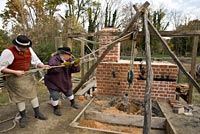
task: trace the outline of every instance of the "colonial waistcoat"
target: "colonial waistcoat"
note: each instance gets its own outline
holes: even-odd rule
[[[21,70],[28,71],[30,69],[31,57],[31,53],[29,49],[28,48],[26,52],[21,52],[17,50],[15,46],[10,46],[8,49],[12,52],[14,56],[14,60],[12,64],[7,67],[10,69],[17,70]]]

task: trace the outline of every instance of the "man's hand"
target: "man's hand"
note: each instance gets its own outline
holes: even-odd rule
[[[43,65],[43,69],[47,69],[45,70],[51,69],[51,66],[47,65]]]
[[[18,70],[13,73],[18,77],[20,77],[24,75],[25,73],[25,71],[22,71]]]
[[[41,68],[46,70],[51,69],[51,66],[47,65],[42,64],[44,63],[39,63],[37,66],[37,68]]]
[[[61,65],[68,66],[72,65],[71,64],[71,62],[64,62],[62,63],[61,64]]]
[[[80,59],[79,58],[75,60],[74,63],[74,67],[78,67],[80,62]]]

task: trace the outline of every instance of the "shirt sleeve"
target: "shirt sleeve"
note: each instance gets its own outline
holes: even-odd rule
[[[31,53],[31,64],[35,66],[36,69],[38,67],[36,66],[40,63],[43,64],[36,54],[31,47],[29,49]]]
[[[14,60],[14,56],[10,50],[9,49],[5,49],[2,53],[0,57],[0,71],[1,71],[6,68],[11,64],[12,64],[13,60]]]

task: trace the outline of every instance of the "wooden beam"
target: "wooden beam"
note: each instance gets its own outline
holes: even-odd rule
[[[200,36],[200,30],[186,30],[182,31],[159,31],[160,35],[163,37],[185,37],[196,36]],[[71,38],[85,37],[90,36],[98,36],[100,35],[97,31],[97,33],[76,33],[68,34],[68,37]],[[113,35],[117,36],[121,34],[123,32],[113,32],[111,33],[101,33],[101,35],[106,36],[109,35]],[[142,37],[141,38],[145,36],[144,33],[145,32],[139,32],[138,35],[138,37]],[[154,33],[151,34],[154,35]]]
[[[83,37],[93,36],[96,36],[96,33],[68,33],[68,35],[66,35],[70,38],[74,38]]]
[[[94,111],[86,110],[84,116],[86,120],[95,120],[100,122],[112,124],[117,125],[136,126],[134,127],[143,127],[144,121],[144,117],[139,115],[134,115],[122,114],[102,113],[104,112]],[[167,119],[160,117],[153,117],[152,120],[152,125],[149,127],[156,129],[166,129],[164,128],[166,120]]]
[[[181,37],[196,36],[200,36],[200,30],[187,30],[183,31],[163,31],[159,33],[164,37]]]
[[[72,38],[75,40],[79,41],[83,41],[87,43],[92,43],[94,45],[98,45],[99,43],[94,41],[88,40],[87,39],[78,37],[79,38]]]
[[[185,68],[180,61],[176,56],[171,50],[166,42],[161,36],[157,30],[155,29],[153,25],[150,21],[149,19],[148,21],[149,25],[152,30],[155,34],[160,40],[162,43],[163,47],[167,50],[169,54],[172,58],[174,61],[185,75],[194,86],[195,86],[199,93],[200,93],[200,88],[199,84],[195,81],[193,77],[187,72]]]
[[[200,36],[200,30],[187,30],[183,31],[159,31],[159,34],[163,37],[183,37],[196,36]],[[139,32],[138,35],[138,37],[144,37],[145,36],[144,32]],[[155,35],[155,33],[151,33],[151,35]]]

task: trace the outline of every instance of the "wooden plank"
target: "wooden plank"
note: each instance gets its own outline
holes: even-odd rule
[[[90,84],[87,84],[85,88],[78,90],[75,95],[83,95],[91,89],[91,88],[96,87],[96,80],[92,80],[92,81],[88,83]]]
[[[89,102],[82,110],[76,117],[69,125],[71,126],[75,125],[77,121],[83,113],[93,101],[95,98],[96,97],[92,98]]]
[[[123,125],[130,126],[143,127],[144,122],[144,118],[143,116],[135,115],[118,114],[114,114],[104,113],[96,111],[92,111],[86,110],[85,113],[85,119],[89,119],[98,121],[100,122],[113,124],[118,125]],[[161,117],[152,117],[152,119],[151,128],[160,129],[165,129],[165,127],[166,119]]]
[[[166,133],[169,134],[178,134],[175,128],[172,123],[173,122],[171,122],[175,115],[176,117],[177,115],[178,114],[174,114],[172,111],[172,109],[168,102],[164,101],[158,101],[158,104],[160,108],[166,119]]]
[[[81,127],[77,121],[76,123],[74,123],[72,127],[74,127],[84,129],[92,130],[93,131],[98,131],[102,134],[106,133],[107,134],[107,133],[110,134],[122,134],[121,132],[109,130],[101,129],[94,128],[82,126]],[[123,133],[123,134],[130,134],[131,133]],[[95,132],[93,133],[96,134]],[[81,131],[81,133],[82,133],[82,132]],[[99,134],[99,133],[98,132],[98,134]]]

